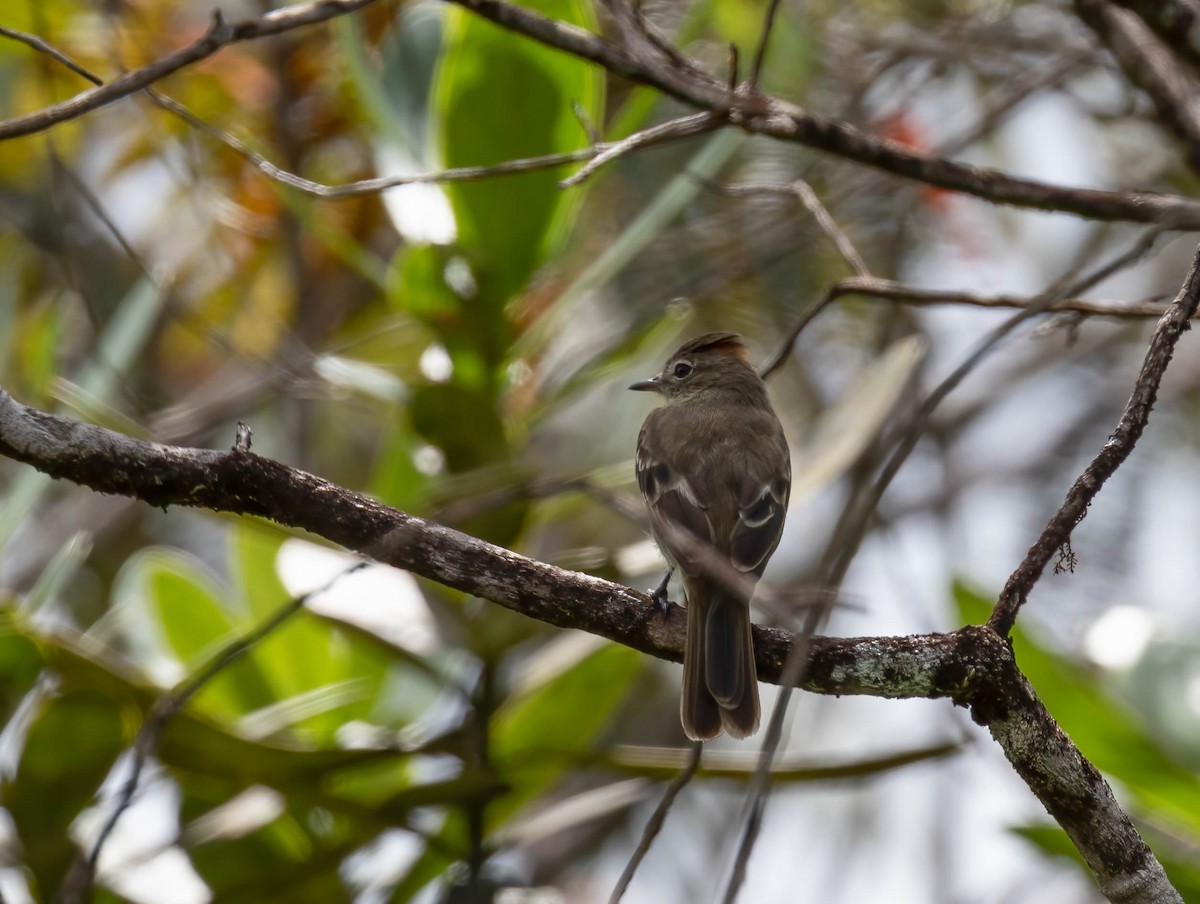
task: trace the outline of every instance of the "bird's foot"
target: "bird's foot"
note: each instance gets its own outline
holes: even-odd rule
[[[651,593],[651,597],[657,605],[664,618],[668,616],[671,602],[668,596],[668,586],[673,573],[673,569],[669,569],[660,583]]]

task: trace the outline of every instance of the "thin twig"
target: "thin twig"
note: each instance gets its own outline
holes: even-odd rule
[[[1057,58],[1041,71],[1033,71],[1017,81],[1000,86],[993,95],[985,99],[980,117],[961,133],[938,144],[935,151],[941,156],[953,156],[961,153],[991,131],[1036,92],[1049,86],[1057,86],[1077,67],[1094,55],[1095,51],[1090,47],[1084,47]]]
[[[405,185],[477,181],[538,170],[549,169],[577,162],[592,161],[587,167],[560,183],[560,188],[576,184],[605,162],[636,150],[700,134],[716,127],[713,115],[706,113],[693,114],[666,122],[634,134],[619,142],[595,144],[578,150],[510,160],[493,165],[457,167],[429,173],[375,178],[333,185],[313,181],[279,167],[231,133],[200,118],[185,106],[155,90],[150,89],[145,92],[156,104],[238,153],[270,179],[310,195],[327,199],[338,199],[379,193]]]
[[[457,167],[430,173],[374,178],[332,185],[309,180],[276,165],[231,133],[211,124],[197,116],[188,108],[158,91],[149,90],[145,93],[159,106],[182,119],[190,125],[222,143],[246,159],[264,175],[276,182],[317,197],[335,199],[380,193],[403,185],[476,181],[556,167],[593,158],[611,145],[600,145],[579,150],[511,160],[494,165]]]
[[[1071,214],[1092,219],[1166,224],[1176,229],[1200,227],[1200,202],[1179,195],[1063,187],[939,157],[866,133],[848,122],[822,117],[781,99],[760,95],[730,94],[724,80],[663,62],[662,54],[638,54],[591,33],[505,0],[446,0],[470,10],[504,28],[598,64],[613,73],[652,87],[702,110],[729,115],[730,121],[745,131],[807,146],[935,187],[969,194],[998,203]]]
[[[1113,0],[1117,4],[1137,13],[1174,51],[1196,71],[1200,71],[1200,7],[1192,0]]]
[[[884,493],[923,435],[934,412],[942,402],[1016,328],[1031,318],[1047,312],[1065,296],[1090,288],[1119,270],[1140,260],[1153,246],[1162,233],[1161,229],[1151,229],[1144,234],[1127,250],[1072,284],[1065,284],[1060,280],[1048,291],[988,333],[972,352],[940,383],[929,393],[892,447],[892,451],[871,486],[848,504],[829,541],[827,553],[836,559],[830,583],[838,583],[856,554],[871,518],[876,511]]]
[[[1130,397],[1114,431],[1096,456],[1071,487],[1062,505],[1049,521],[1023,561],[1007,581],[988,623],[991,628],[1005,636],[1011,631],[1018,612],[1052,557],[1059,554],[1069,567],[1073,567],[1073,555],[1069,545],[1073,531],[1086,515],[1089,506],[1106,481],[1131,454],[1147,423],[1164,373],[1171,360],[1176,344],[1200,305],[1200,248],[1198,248],[1190,271],[1173,303],[1161,319],[1152,337],[1140,372]]]
[[[781,674],[780,687],[760,750],[759,761],[747,793],[744,821],[728,883],[722,898],[723,904],[733,904],[745,878],[748,861],[760,831],[771,781],[772,765],[782,739],[783,727],[792,692],[803,683],[809,664],[812,641],[818,627],[828,612],[828,607],[814,607],[808,611],[800,631],[795,634],[793,644]]]
[[[747,82],[747,88],[750,93],[757,93],[768,47],[778,9],[780,5],[780,0],[769,0],[768,5],[759,39],[752,62],[751,68]]]
[[[669,141],[711,132],[722,124],[724,118],[708,112],[702,112],[673,119],[632,134],[622,140],[596,148],[589,161],[575,173],[559,182],[558,188],[567,188],[580,184],[604,164],[642,148]]]
[[[997,295],[984,295],[958,290],[923,289],[888,280],[872,277],[868,279],[850,278],[834,284],[835,297],[856,296],[874,297],[922,306],[961,305],[984,308],[1025,310],[1039,304],[1045,295],[1029,296],[1001,294]],[[1132,300],[1087,299],[1076,296],[1054,301],[1043,313],[1068,313],[1124,319],[1145,319],[1161,317],[1167,308],[1168,298],[1163,296]]]
[[[645,827],[641,838],[609,898],[609,904],[618,904],[629,886],[637,869],[646,855],[665,822],[666,817],[677,796],[691,780],[695,774],[699,765],[703,748],[703,741],[694,741],[691,746],[690,757],[685,768],[678,773],[667,788]]]
[[[579,123],[590,145],[600,144],[603,140],[600,131],[592,120],[588,112],[578,100],[572,100],[571,105],[572,111],[576,119]]]
[[[64,175],[92,213],[101,223],[116,242],[129,260],[153,283],[164,289],[168,288],[163,284],[170,281],[162,278],[138,252],[121,229],[112,218],[101,200],[86,182],[78,174],[74,169],[55,157],[56,169]]]
[[[776,350],[759,369],[760,377],[765,380],[783,365],[800,335],[816,318],[826,307],[843,294],[839,289],[841,283],[835,283],[827,289],[823,296],[808,308],[804,312],[795,324],[789,334]]]
[[[833,242],[839,253],[850,265],[857,275],[865,278],[871,275],[869,269],[849,238],[836,222],[809,183],[802,179],[796,179],[791,186],[803,204],[813,216],[822,230]]]
[[[832,284],[817,302],[805,310],[785,339],[759,370],[764,379],[783,365],[800,335],[824,308],[837,299],[850,296],[874,297],[919,305],[945,305],[956,304],[976,307],[1030,311],[1034,314],[1067,313],[1128,319],[1158,318],[1168,309],[1164,299],[1160,297],[1128,301],[1087,299],[1078,297],[1073,293],[1071,297],[1053,298],[1047,306],[1045,292],[1036,296],[984,295],[964,291],[923,289],[872,276],[847,278]],[[1111,268],[1127,265],[1117,260],[1089,278],[1089,285],[1094,285],[1111,274]],[[1152,236],[1157,237],[1162,232],[1155,230]],[[1085,291],[1075,286],[1075,292]],[[1141,248],[1136,255],[1145,253]]]
[[[836,222],[809,183],[803,179],[797,179],[786,185],[763,183],[734,183],[726,185],[711,185],[716,191],[735,196],[762,194],[790,194],[797,198],[813,217],[821,229],[832,242],[837,250],[860,278],[872,279],[869,269],[849,238]]]
[[[668,60],[670,65],[681,71],[690,73],[695,77],[703,79],[708,77],[700,65],[690,58],[667,37],[662,34],[646,16],[640,0],[632,0],[631,6],[634,17],[634,23],[641,40],[649,42],[650,48],[656,50]]]
[[[314,0],[310,2],[274,10],[260,17],[228,23],[216,11],[208,29],[192,43],[144,67],[129,72],[109,82],[82,92],[66,100],[27,114],[0,121],[0,141],[36,133],[81,116],[131,95],[178,71],[210,57],[228,44],[275,35],[351,13],[372,4],[376,0]]]
[[[45,54],[85,79],[98,86],[103,84],[103,80],[76,62],[65,53],[54,47],[40,37],[5,27],[0,25],[0,35],[18,41],[27,45],[39,52]]]

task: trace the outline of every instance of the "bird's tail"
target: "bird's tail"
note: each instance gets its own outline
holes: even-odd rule
[[[759,726],[760,710],[748,604],[704,582],[686,581],[688,606],[681,717],[686,734],[696,740],[707,740],[717,736],[723,729],[735,738],[744,738],[754,733]]]

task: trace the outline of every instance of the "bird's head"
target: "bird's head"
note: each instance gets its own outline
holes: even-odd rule
[[[668,360],[660,372],[652,377],[632,384],[628,389],[640,391],[652,391],[660,393],[668,403],[706,399],[726,394],[749,394],[756,397],[762,393],[762,382],[749,362],[746,346],[738,334],[731,332],[713,332],[695,338],[682,345]]]

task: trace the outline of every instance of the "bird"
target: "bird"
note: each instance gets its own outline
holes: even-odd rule
[[[759,728],[760,710],[749,607],[754,588],[778,545],[783,530],[791,483],[790,455],[784,432],[741,337],[735,332],[710,332],[685,342],[654,377],[631,384],[629,390],[658,392],[665,404],[650,411],[637,437],[635,475],[648,509],[651,533],[671,568],[653,596],[665,609],[668,584],[674,570],[680,571],[685,596],[687,624],[680,712],[683,729],[692,740],[709,740],[725,732],[736,739],[751,736]]]

